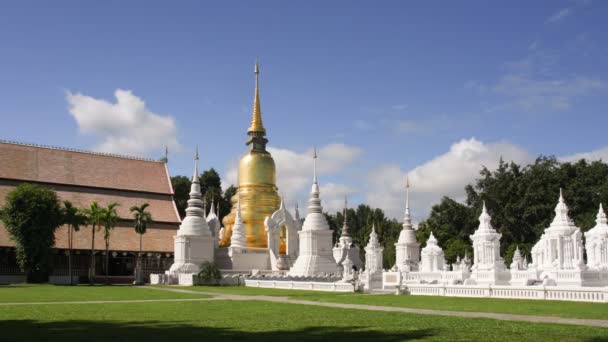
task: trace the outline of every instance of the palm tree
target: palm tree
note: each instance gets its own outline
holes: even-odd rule
[[[110,204],[105,208],[102,209],[101,221],[103,224],[104,231],[105,249],[105,283],[109,284],[108,272],[109,260],[109,244],[110,234],[111,230],[115,227],[117,223],[120,218],[117,213],[116,208],[120,203],[115,202]]]
[[[88,275],[89,280],[90,284],[94,284],[95,270],[95,251],[94,247],[95,243],[95,231],[101,223],[102,209],[95,200],[94,202],[91,203],[89,208],[84,210],[88,222],[92,227],[91,250],[91,258]]]
[[[142,250],[142,242],[143,236],[146,232],[147,227],[152,221],[152,217],[150,212],[146,211],[146,209],[150,205],[147,203],[145,203],[140,206],[133,206],[130,208],[130,212],[133,213],[134,219],[134,228],[136,232],[140,235],[139,252],[137,257],[136,268],[136,274],[135,285],[143,285],[142,268],[141,262]]]
[[[63,223],[68,226],[68,273],[70,281],[70,285],[73,285],[72,276],[72,258],[71,260],[73,245],[73,231],[79,231],[81,225],[86,225],[87,221],[87,217],[82,211],[75,207],[73,205],[70,201],[65,200],[63,203],[62,213]]]

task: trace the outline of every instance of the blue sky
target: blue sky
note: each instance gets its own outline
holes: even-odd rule
[[[460,198],[465,184],[474,178],[481,165],[493,166],[500,156],[525,163],[542,153],[568,159],[584,156],[591,159],[608,158],[606,127],[608,123],[608,45],[606,41],[608,3],[599,1],[421,2],[306,1],[213,2],[193,1],[58,1],[52,2],[9,1],[0,4],[0,139],[158,157],[165,142],[170,145],[170,173],[190,175],[194,145],[200,146],[203,167],[214,166],[230,181],[235,178],[234,164],[244,151],[253,95],[253,62],[259,56],[262,70],[260,78],[263,118],[279,169],[279,186],[288,203],[298,199],[303,207],[309,187],[310,151],[315,144],[320,150],[322,195],[328,208],[336,209],[346,193],[354,203],[367,202],[385,209],[392,216],[400,217],[404,200],[403,178],[410,173],[415,218],[422,219],[443,193]],[[117,104],[117,89],[124,101]]]

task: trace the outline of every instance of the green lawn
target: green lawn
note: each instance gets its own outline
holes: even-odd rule
[[[247,341],[394,341],[417,340],[460,341],[604,341],[608,336],[608,329],[573,326],[448,317],[340,309],[300,305],[250,301],[205,301],[201,302],[174,302],[72,305],[30,305],[0,307],[0,340],[11,341],[113,341]]]
[[[246,287],[213,287],[197,286],[187,288],[198,291],[253,295],[284,296],[297,299],[343,303],[361,304],[416,308],[456,311],[483,312],[490,312],[529,315],[562,317],[569,318],[608,319],[608,303],[595,303],[508,299],[466,298],[429,296],[389,295],[350,294],[312,291],[290,290],[281,290]]]
[[[107,286],[99,285],[91,286],[87,285],[71,286],[39,285],[0,285],[0,303],[25,302],[42,302],[65,301],[85,301],[108,300],[118,300],[161,299],[188,298],[194,298],[209,297],[204,295],[175,293],[162,291],[151,289],[144,289],[127,286]]]

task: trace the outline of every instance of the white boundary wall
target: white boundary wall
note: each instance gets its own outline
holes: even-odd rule
[[[400,287],[402,293],[406,294],[415,295],[466,297],[493,298],[555,300],[608,303],[608,287],[595,287],[539,286],[501,286],[497,285],[479,286],[451,285],[409,284]]]
[[[252,287],[266,288],[283,289],[306,290],[340,292],[354,292],[353,284],[349,283],[327,282],[297,281],[273,280],[255,280],[245,279],[245,286]]]

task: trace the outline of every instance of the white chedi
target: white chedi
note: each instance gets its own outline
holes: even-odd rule
[[[230,248],[246,248],[246,238],[244,226],[241,214],[240,194],[237,201],[237,208],[235,216],[235,220],[232,231]]]
[[[342,265],[343,270],[346,271],[348,267],[353,268],[360,269],[362,264],[361,260],[359,247],[354,244],[350,232],[350,228],[348,224],[347,205],[347,199],[345,198],[343,214],[344,216],[344,221],[339,240],[333,250],[333,255],[336,262],[340,265]],[[343,264],[346,260],[350,260],[347,265]]]
[[[545,230],[539,241],[534,245],[531,252],[532,256],[532,267],[539,271],[580,270],[584,269],[582,234],[580,230],[574,223],[568,215],[568,208],[564,200],[561,188],[558,203],[555,209],[555,216],[549,227]]]
[[[439,272],[444,270],[446,264],[445,259],[444,252],[440,246],[438,246],[436,239],[431,232],[426,245],[421,252],[421,263],[420,272]]]
[[[367,246],[365,248],[365,271],[372,274],[378,272],[382,272],[383,268],[383,248],[378,240],[378,236],[375,230],[375,225],[373,225],[372,228]]]
[[[174,239],[174,263],[169,270],[169,274],[176,275],[182,273],[198,273],[199,269],[199,265],[206,261],[213,261],[214,255],[213,237],[204,215],[203,203],[198,174],[198,149],[195,156],[195,165],[190,194],[190,198],[187,203],[186,216],[183,220]]]
[[[411,215],[409,205],[409,179],[406,179],[406,200],[405,213],[403,227],[400,233],[397,243],[395,243],[396,253],[396,262],[395,267],[402,272],[406,272],[417,271],[420,258],[420,245],[417,240],[416,237],[411,220]]]
[[[527,269],[527,266],[526,261],[522,256],[518,246],[517,246],[512,258],[512,262],[510,265],[510,270],[523,270]]]
[[[500,240],[502,235],[495,230],[491,224],[491,218],[487,211],[485,201],[483,203],[482,212],[479,218],[480,224],[478,228],[471,237],[473,244],[474,256],[472,270],[487,271],[502,270],[506,269],[503,258],[500,255]]]
[[[308,211],[301,231],[298,232],[300,249],[299,254],[294,264],[289,271],[289,276],[311,276],[318,275],[322,273],[329,274],[336,274],[340,273],[340,266],[334,261],[332,250],[332,237],[333,233],[330,229],[322,210],[319,188],[317,180],[317,156],[315,149],[314,158],[314,171],[313,182],[309,204]]]
[[[587,255],[587,265],[590,269],[597,270],[608,270],[608,220],[601,203],[600,205],[596,219],[596,225],[585,234],[586,242],[585,246]]]

